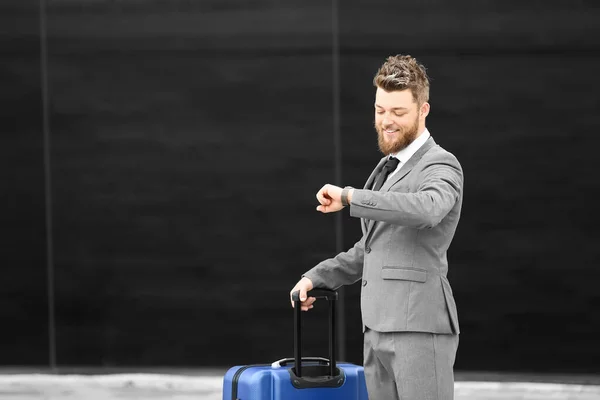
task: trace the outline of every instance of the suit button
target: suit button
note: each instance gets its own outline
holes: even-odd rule
[[[366,247],[365,250],[365,251],[367,254],[371,252],[371,248],[370,247]]]
[[[367,281],[365,280],[364,279],[362,285],[363,287],[367,285]]]

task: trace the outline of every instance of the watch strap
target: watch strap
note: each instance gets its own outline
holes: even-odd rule
[[[351,189],[353,189],[353,187],[349,186],[345,186],[347,187],[344,187],[341,193],[341,202],[344,207],[349,205],[348,198],[348,194]]]

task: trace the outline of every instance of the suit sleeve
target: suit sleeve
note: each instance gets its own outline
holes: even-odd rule
[[[354,189],[350,209],[351,216],[421,229],[426,228],[431,228],[439,224],[453,207],[461,195],[463,182],[463,176],[461,166],[453,155],[449,154],[441,160],[427,162],[420,172],[418,189],[415,193],[384,192]]]
[[[364,235],[350,250],[343,252],[332,258],[323,261],[301,276],[309,278],[312,282],[314,288],[325,288],[335,290],[341,286],[354,283],[362,278],[364,255]]]

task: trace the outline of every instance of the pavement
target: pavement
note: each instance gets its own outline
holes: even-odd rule
[[[0,372],[0,400],[139,400],[143,399],[156,400],[168,399],[179,400],[222,400],[222,370],[186,370],[166,372],[137,372],[125,371],[106,373],[93,373],[89,371],[74,373],[62,371],[58,374],[39,371],[12,370]],[[600,400],[600,376],[586,375],[505,374],[478,372],[457,373],[455,387],[455,400]]]

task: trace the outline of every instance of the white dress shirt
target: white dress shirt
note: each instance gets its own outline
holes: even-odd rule
[[[406,147],[398,152],[389,156],[398,158],[400,162],[395,170],[389,174],[386,180],[388,179],[398,172],[403,165],[410,159],[427,140],[431,135],[426,127],[425,130],[411,143]]]

